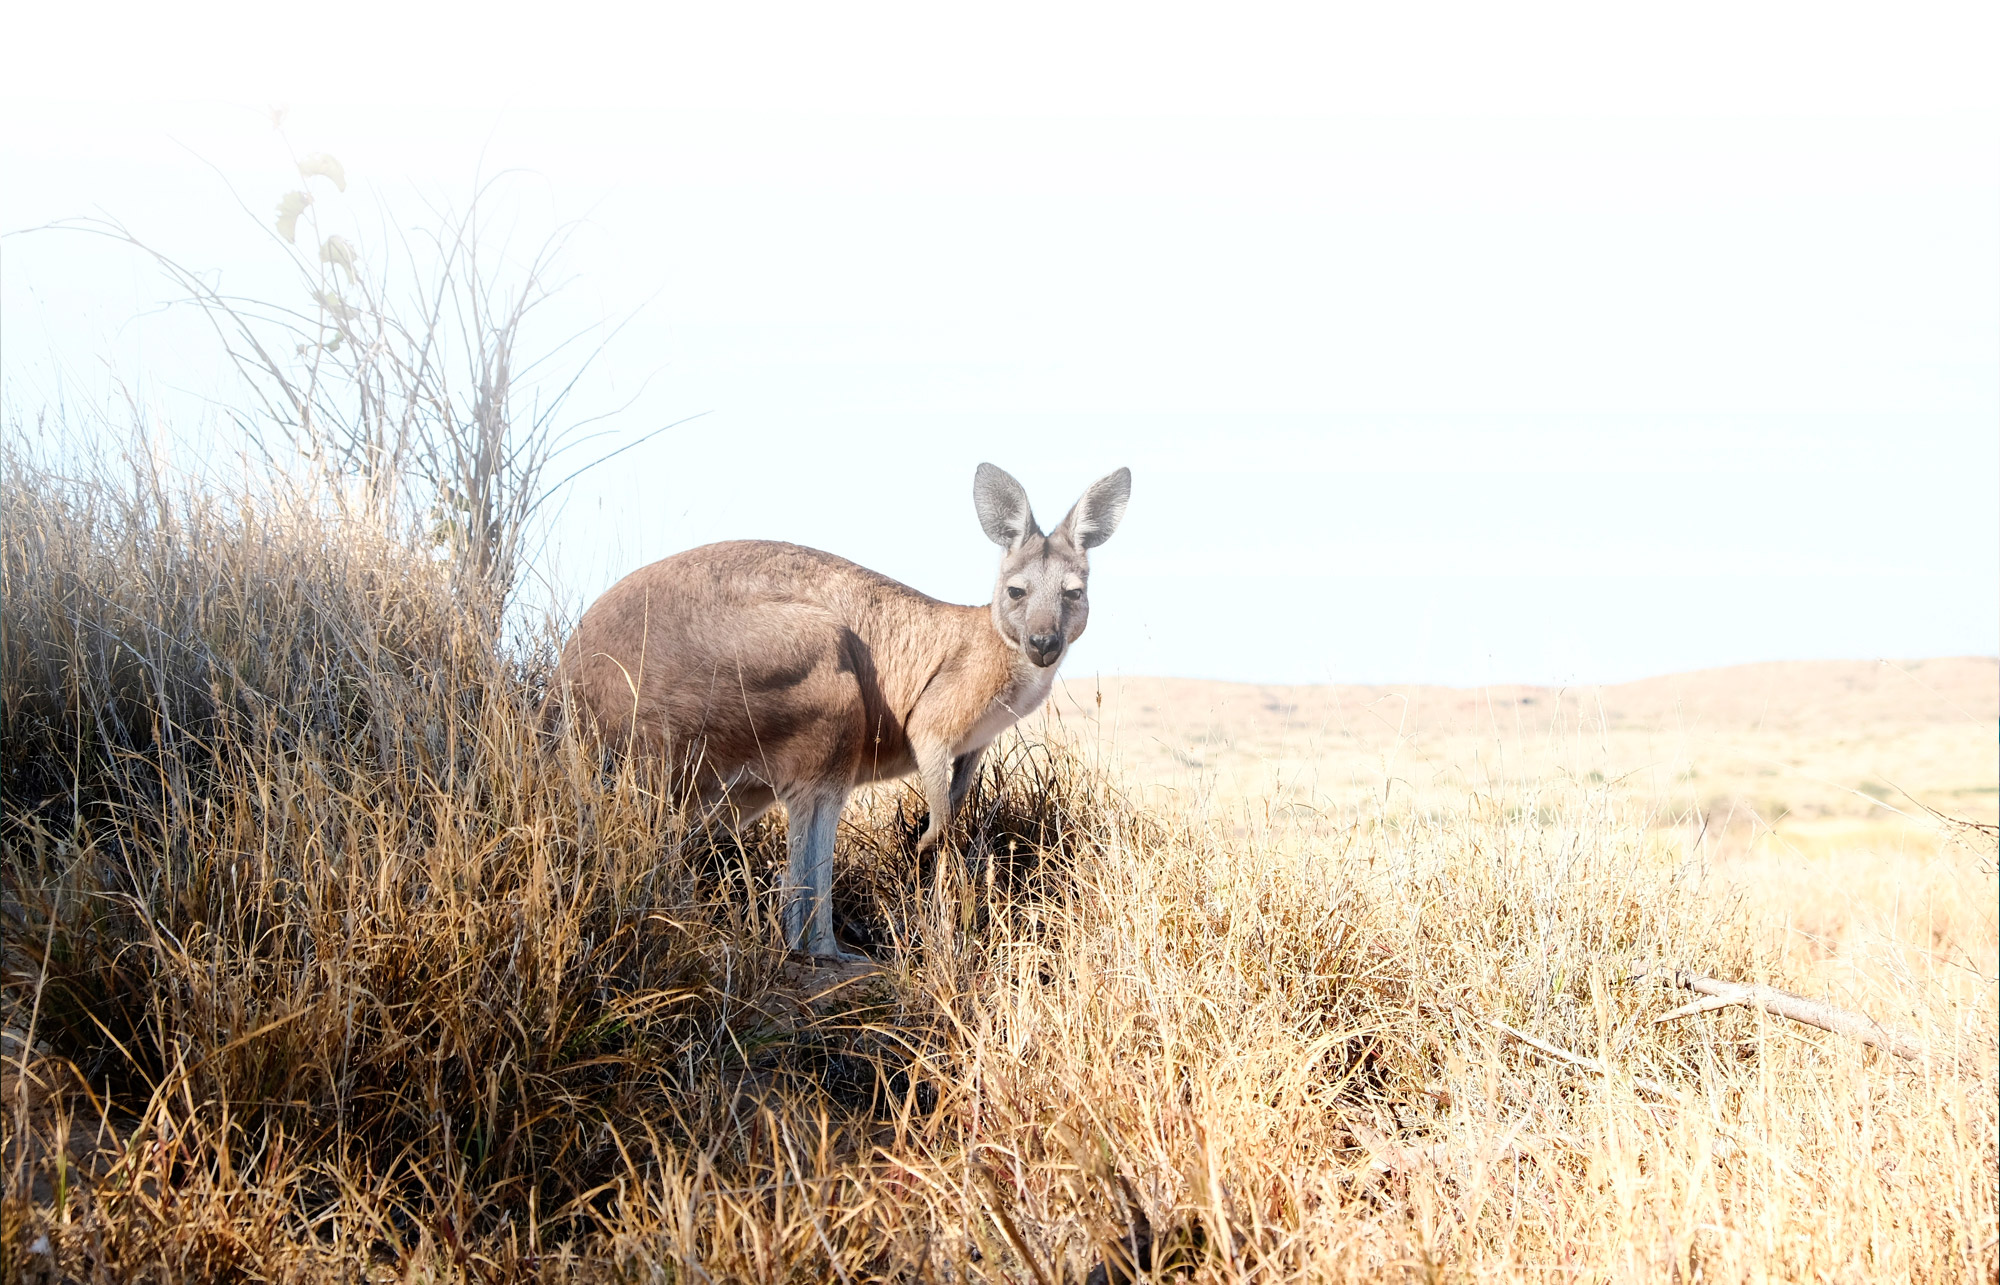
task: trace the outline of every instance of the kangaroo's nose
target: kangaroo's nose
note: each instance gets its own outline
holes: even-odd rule
[[[1039,665],[1046,666],[1052,663],[1061,651],[1064,640],[1060,632],[1030,636],[1028,641],[1033,657]]]

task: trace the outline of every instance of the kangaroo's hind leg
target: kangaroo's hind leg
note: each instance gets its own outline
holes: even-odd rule
[[[831,889],[834,846],[839,816],[846,800],[846,790],[811,793],[787,801],[789,857],[784,914],[784,928],[788,947],[814,956],[835,958],[848,962],[865,962],[867,957],[840,950],[833,930]]]

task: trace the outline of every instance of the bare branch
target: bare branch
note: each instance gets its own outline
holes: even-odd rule
[[[1756,1008],[1799,1023],[1851,1038],[1911,1061],[1923,1060],[1929,1048],[1917,1034],[1903,1027],[1884,1025],[1866,1016],[1762,985],[1727,982],[1689,972],[1657,970],[1631,979],[1635,981],[1655,976],[1708,998],[1682,1006],[1656,1019],[1657,1025],[1702,1013],[1737,1006]]]
[[[636,439],[601,456],[580,467],[543,492],[529,512],[539,508],[542,502],[558,493],[576,478],[627,451],[642,445],[663,433],[701,418],[711,412],[703,411],[655,428]]]
[[[422,525],[449,552],[468,602],[495,626],[514,590],[535,524],[550,501],[583,473],[675,426],[656,427],[548,485],[548,475],[569,450],[599,436],[591,427],[630,409],[637,397],[600,414],[572,414],[570,408],[600,358],[640,311],[544,338],[537,333],[544,306],[562,285],[556,266],[581,223],[563,223],[528,254],[514,254],[511,207],[493,203],[512,171],[475,175],[471,199],[462,207],[426,200],[427,226],[389,231],[386,209],[380,255],[344,241],[336,265],[287,239],[230,187],[236,205],[297,272],[303,292],[292,302],[244,297],[156,249],[114,218],[98,217],[51,224],[50,230],[85,231],[123,243],[145,254],[179,290],[167,307],[195,304],[252,395],[244,410],[222,409],[273,466],[282,466],[280,437],[319,469],[348,483],[329,492],[331,500]],[[320,236],[320,202],[303,202],[295,230]]]
[[[1558,1059],[1608,1077],[1618,1074],[1610,1065],[1601,1060],[1580,1055],[1527,1034],[1495,1019],[1488,1019],[1488,1024],[1542,1052]],[[1681,1092],[1661,1082],[1646,1077],[1632,1076],[1631,1081],[1636,1086],[1677,1103],[1683,1100]]]

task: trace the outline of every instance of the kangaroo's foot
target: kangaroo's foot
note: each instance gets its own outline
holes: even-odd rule
[[[812,943],[809,950],[801,952],[813,960],[841,964],[872,964],[876,962],[869,956],[842,949],[836,940],[830,939]]]

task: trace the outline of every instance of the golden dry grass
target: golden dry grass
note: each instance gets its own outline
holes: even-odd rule
[[[1839,897],[1749,845],[1733,857],[1615,779],[1521,768],[1423,795],[1282,791],[1271,808],[1147,797],[1099,758],[1095,733],[1011,747],[955,829],[950,857],[925,866],[908,854],[895,790],[869,797],[843,826],[836,901],[881,970],[811,970],[782,954],[765,906],[778,838],[767,826],[741,847],[688,833],[640,774],[532,733],[547,648],[470,631],[445,573],[417,542],[300,504],[218,503],[147,480],[70,486],[19,458],[5,475],[5,982],[7,1155],[0,1241],[8,1277],[39,1280],[1113,1280],[1992,1280],[1996,1210],[1993,851],[1979,834],[1844,864]],[[1655,1024],[1682,996],[1624,979],[1663,963],[1810,992],[1918,1029],[1934,1052],[1915,1064],[1742,1009]],[[1555,1059],[1496,1027],[1500,1022],[1594,1063]]]

